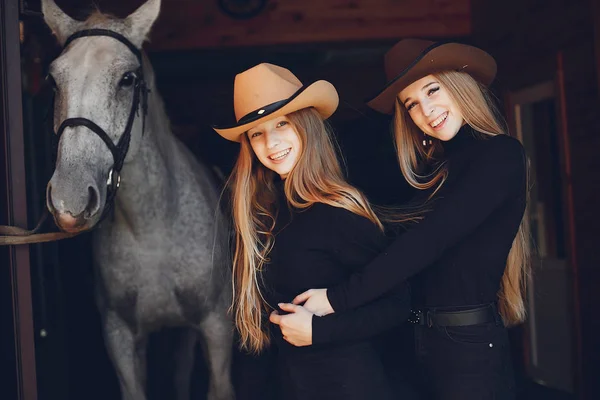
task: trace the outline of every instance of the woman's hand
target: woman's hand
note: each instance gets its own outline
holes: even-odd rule
[[[327,295],[327,289],[310,289],[297,296],[293,299],[292,303],[297,305],[302,304],[303,307],[310,312],[318,316],[323,316],[328,314],[335,313],[329,302]]]
[[[282,333],[284,339],[291,344],[297,347],[307,346],[312,345],[312,322],[313,314],[305,309],[304,307],[287,303],[280,303],[279,306],[282,310],[291,313],[286,315],[280,315],[277,311],[273,311],[270,315],[269,321],[278,325]]]

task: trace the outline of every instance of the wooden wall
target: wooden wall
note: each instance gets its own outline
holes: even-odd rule
[[[468,35],[471,31],[470,0],[267,0],[264,9],[255,17],[248,19],[234,19],[221,10],[217,0],[163,0],[161,15],[151,35],[152,41],[148,48],[154,50],[174,50],[208,48],[227,46],[256,46],[299,43],[358,41],[399,38],[405,36],[447,37]],[[143,4],[143,0],[95,0],[102,11],[124,16]],[[85,15],[85,10],[92,8],[90,0],[56,0],[57,4],[72,15]],[[249,0],[248,3],[259,3],[261,0]]]
[[[571,174],[564,177],[572,189],[574,216],[574,245],[571,249],[576,265],[573,273],[576,283],[574,300],[577,307],[573,312],[579,316],[580,350],[577,368],[581,370],[576,383],[580,399],[598,398],[600,389],[597,385],[597,371],[600,367],[600,319],[593,317],[600,306],[600,253],[597,248],[600,235],[600,181],[597,174],[600,169],[600,126],[597,122],[600,107],[598,73],[599,42],[594,43],[594,20],[597,42],[600,16],[594,14],[590,1],[536,0],[508,0],[501,2],[485,0],[473,0],[473,41],[490,51],[498,59],[499,73],[495,86],[500,92],[515,91],[534,84],[556,79],[559,67],[557,56],[562,53],[565,90],[566,129],[570,148],[570,160],[562,160],[570,164]]]
[[[165,1],[165,11],[153,37],[156,48],[190,48],[224,46],[244,46],[278,44],[398,38],[404,36],[417,36],[425,34],[432,36],[456,36],[470,33],[470,0],[275,0],[269,0],[264,12],[249,20],[234,20],[220,12],[215,2],[205,2],[200,8],[197,1],[178,1],[177,10],[170,11]]]

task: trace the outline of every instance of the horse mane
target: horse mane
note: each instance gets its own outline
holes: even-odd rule
[[[111,22],[119,20],[117,17],[111,14],[101,12],[97,7],[94,11],[92,11],[86,19],[85,22],[90,25],[102,24],[104,23]]]

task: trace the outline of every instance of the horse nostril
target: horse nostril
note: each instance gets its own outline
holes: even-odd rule
[[[88,188],[89,199],[88,197],[88,204],[85,210],[85,217],[88,218],[95,214],[97,212],[99,205],[99,196],[97,191],[94,187],[90,186]]]
[[[47,207],[51,213],[55,211],[55,208],[53,204],[51,195],[52,189],[52,185],[49,183],[48,182],[46,196],[47,202],[46,200],[47,206]]]

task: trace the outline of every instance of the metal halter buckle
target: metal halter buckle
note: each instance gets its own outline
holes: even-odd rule
[[[109,171],[107,182],[107,186],[112,187],[114,182],[115,188],[119,188],[120,186],[121,178],[119,173],[111,168]]]

